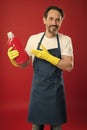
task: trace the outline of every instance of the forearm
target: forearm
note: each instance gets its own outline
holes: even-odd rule
[[[31,61],[31,57],[29,57],[29,59],[24,63],[17,66],[20,68],[25,68],[29,65]]]
[[[60,61],[56,66],[61,69],[69,72],[70,70],[71,72],[74,67],[74,64],[73,57],[69,57],[71,58],[62,58]]]
[[[55,66],[56,66],[61,69],[63,70],[70,71],[73,69],[73,56],[68,56],[62,55],[62,58],[61,59],[52,55],[48,52],[44,46],[41,46],[42,50],[32,50],[32,53],[37,57],[41,59],[43,59],[47,61]]]
[[[14,60],[10,60],[14,67],[21,68],[25,68],[29,65],[31,61],[31,56],[25,63],[21,64],[17,64],[15,60],[14,58]]]

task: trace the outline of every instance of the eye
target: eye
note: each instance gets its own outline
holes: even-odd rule
[[[56,22],[60,22],[61,20],[62,19],[58,18],[57,17]]]

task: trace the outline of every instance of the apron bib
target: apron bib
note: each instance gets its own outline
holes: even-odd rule
[[[31,95],[30,102],[29,110],[28,121],[37,124],[52,124],[52,125],[65,123],[66,121],[66,109],[65,100],[64,89],[64,85],[63,80],[62,73],[61,69],[60,69],[46,61],[35,57],[33,65],[34,69],[34,75],[32,85]],[[51,54],[57,57],[61,58],[60,45],[58,36],[57,34],[57,38],[58,48],[48,50],[50,53]],[[38,45],[37,49],[39,49],[42,41],[44,37],[45,33],[44,33]]]

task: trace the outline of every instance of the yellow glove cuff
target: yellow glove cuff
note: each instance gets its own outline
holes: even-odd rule
[[[18,67],[18,65],[15,60],[11,59],[13,60],[10,60],[13,65],[13,66]]]
[[[47,61],[56,66],[60,61],[60,58],[58,58],[50,54],[48,57]]]

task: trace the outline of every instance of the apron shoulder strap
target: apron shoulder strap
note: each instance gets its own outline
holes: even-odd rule
[[[57,36],[57,40],[59,53],[60,54],[59,58],[61,58],[61,51],[59,38],[58,33]]]
[[[44,33],[41,38],[38,44],[37,49],[39,49],[41,43],[44,37],[45,33]]]

